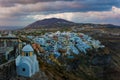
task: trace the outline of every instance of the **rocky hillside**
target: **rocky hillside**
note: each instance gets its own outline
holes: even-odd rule
[[[51,18],[49,19],[39,20],[31,24],[24,28],[26,29],[30,29],[43,28],[43,27],[46,28],[53,27],[51,28],[56,27],[61,27],[73,25],[76,23],[69,21],[63,19],[55,18]]]

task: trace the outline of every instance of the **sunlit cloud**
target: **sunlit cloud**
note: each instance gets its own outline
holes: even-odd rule
[[[69,20],[76,22],[87,22],[100,23],[108,23],[119,24],[118,21],[120,17],[120,5],[119,0],[84,0],[0,0],[0,24],[4,25],[21,25],[25,26],[30,23],[35,21],[36,20],[40,20],[46,18],[56,17],[57,18],[61,18]],[[16,24],[15,23],[16,21]]]
[[[106,11],[100,12],[96,11],[82,12],[70,12],[62,13],[52,14],[46,15],[42,14],[38,15],[31,15],[27,16],[27,18],[31,18],[37,20],[41,20],[45,18],[53,18],[53,17],[66,19],[72,21],[74,21],[80,23],[86,22],[89,23],[89,22],[96,23],[106,23],[103,21],[107,21],[105,22],[109,23],[107,22],[115,24],[114,23],[111,19],[116,20],[114,19],[118,20],[116,19],[120,20],[120,15],[119,17],[120,13],[120,8],[118,8],[114,6],[113,6],[111,10],[112,11]],[[120,25],[120,23],[115,23],[118,25]]]

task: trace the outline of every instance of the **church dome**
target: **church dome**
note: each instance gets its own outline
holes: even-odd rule
[[[31,45],[27,44],[29,45],[24,46],[22,50],[23,51],[30,51],[28,52],[33,51],[34,51]]]

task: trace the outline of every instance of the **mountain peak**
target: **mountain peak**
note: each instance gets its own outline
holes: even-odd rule
[[[70,24],[74,24],[74,22],[69,21],[59,18],[49,18],[47,19],[39,20],[27,26],[26,29],[33,28],[31,29],[35,28],[46,27],[55,27],[55,25],[64,25],[68,24],[66,25]]]

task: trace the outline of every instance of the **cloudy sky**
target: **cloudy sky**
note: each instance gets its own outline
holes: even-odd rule
[[[0,0],[0,25],[7,26],[25,26],[31,23],[37,21],[35,20],[40,20],[45,18],[49,18],[53,17],[66,19],[72,21],[82,23],[97,23],[106,24],[108,23],[113,24],[120,25],[120,0]]]

